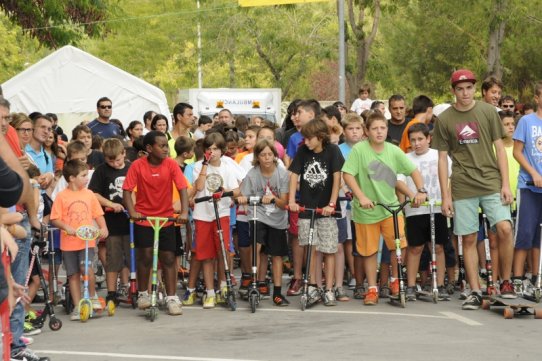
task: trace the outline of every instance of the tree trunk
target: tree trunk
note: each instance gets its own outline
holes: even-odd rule
[[[356,58],[354,67],[346,67],[346,79],[348,83],[349,93],[350,99],[346,100],[350,102],[357,97],[358,90],[365,80],[367,67],[371,52],[371,48],[377,33],[381,15],[381,5],[380,0],[372,0],[372,6],[363,2],[359,5],[359,9],[356,15],[356,6],[353,0],[347,0],[347,11],[348,21],[353,38],[351,45],[355,48]],[[372,10],[373,17],[370,31],[364,30],[365,18],[369,10]],[[346,47],[348,49],[348,37],[346,37]]]
[[[487,71],[488,75],[492,75],[502,80],[503,71],[500,59],[500,50],[504,39],[506,23],[505,19],[506,13],[505,15],[507,0],[496,0],[494,4],[492,19],[490,23],[489,39],[487,59]]]

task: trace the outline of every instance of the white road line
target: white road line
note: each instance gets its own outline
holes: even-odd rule
[[[157,360],[166,360],[189,361],[256,361],[258,360],[216,358],[204,357],[171,356],[149,355],[114,353],[92,352],[62,351],[51,350],[34,350],[40,354],[55,354],[64,355],[83,356],[100,357],[123,358],[134,359]]]
[[[482,324],[478,322],[453,312],[439,312],[442,314],[446,316],[451,319],[453,319],[466,324],[470,326],[482,326]]]
[[[422,314],[418,314],[398,313],[390,312],[368,311],[348,311],[326,310],[307,310],[303,313],[313,313],[336,314],[345,314],[368,315],[378,315],[391,316],[395,317],[397,316],[419,318],[449,319],[451,317],[445,316]],[[259,308],[257,312],[292,312],[299,313],[304,312],[299,309],[295,309],[289,308],[290,309],[280,308]],[[188,310],[200,310],[208,312],[209,311],[199,308],[183,307],[183,311]],[[238,311],[248,311],[250,308],[237,308]]]

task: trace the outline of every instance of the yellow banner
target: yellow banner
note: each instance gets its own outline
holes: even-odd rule
[[[244,7],[266,6],[281,5],[299,3],[319,2],[326,1],[331,1],[329,0],[238,0],[239,4],[239,6]]]

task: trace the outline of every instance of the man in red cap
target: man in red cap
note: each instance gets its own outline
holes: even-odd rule
[[[499,241],[499,254],[503,281],[501,285],[501,298],[515,298],[514,288],[510,281],[513,253],[512,225],[509,205],[513,199],[509,184],[507,159],[502,140],[504,133],[498,114],[492,105],[474,100],[476,77],[470,70],[461,69],[454,72],[451,77],[452,92],[456,99],[455,103],[441,114],[435,125],[432,146],[439,151],[439,161],[438,165],[439,179],[442,192],[442,213],[447,216],[454,216],[454,234],[462,236],[465,264],[468,279],[472,292],[463,303],[463,309],[479,309],[482,300],[478,275],[478,260],[476,246],[479,225],[478,210],[480,206],[486,215],[491,227],[496,227]],[[452,158],[451,195],[448,189],[448,175],[447,154]]]

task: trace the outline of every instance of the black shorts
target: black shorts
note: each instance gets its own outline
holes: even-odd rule
[[[407,241],[409,246],[421,246],[427,243],[431,242],[430,215],[426,214],[422,215],[411,216],[406,218],[406,233]],[[441,213],[435,213],[435,240],[436,244],[443,245],[446,243],[448,236],[447,220]]]
[[[154,231],[152,227],[148,227],[135,224],[134,227],[134,240],[135,248],[152,248],[154,241]],[[158,248],[162,251],[176,252],[176,243],[175,228],[172,224],[171,226],[164,227],[160,230],[159,237],[159,244]]]
[[[182,230],[180,226],[176,226],[174,227],[175,239],[175,255],[178,256],[182,256],[184,255],[184,251],[182,237]]]
[[[267,255],[274,256],[288,256],[287,229],[276,229],[269,226],[261,222],[257,222],[257,235],[256,233],[258,243],[262,244],[262,252]],[[250,234],[253,238],[253,222],[249,222],[250,226]]]

